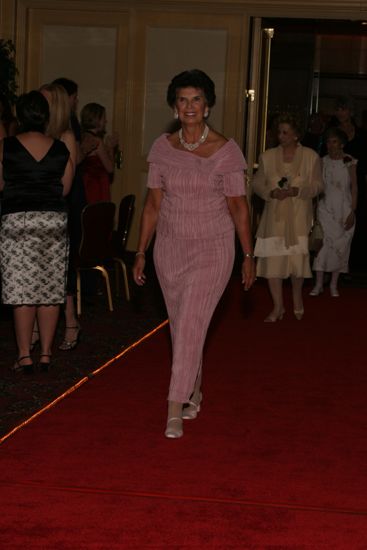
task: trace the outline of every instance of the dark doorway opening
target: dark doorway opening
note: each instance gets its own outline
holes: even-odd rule
[[[270,74],[268,96],[268,112],[270,116],[279,111],[296,111],[302,114],[306,122],[310,113],[321,112],[327,117],[332,115],[333,105],[337,96],[347,96],[353,104],[356,123],[360,126],[367,126],[367,22],[363,21],[300,19],[263,19],[262,24],[263,28],[273,28],[274,32],[271,47]]]

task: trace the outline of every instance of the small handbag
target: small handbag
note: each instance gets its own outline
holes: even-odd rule
[[[309,234],[309,251],[317,254],[323,246],[323,241],[324,235],[322,226],[320,222],[317,218],[317,208],[319,200],[317,196],[317,204],[314,219],[313,225]]]

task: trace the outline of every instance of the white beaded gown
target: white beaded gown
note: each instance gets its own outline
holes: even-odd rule
[[[347,163],[342,159],[333,160],[328,155],[322,158],[322,167],[324,186],[324,196],[319,202],[317,210],[319,220],[322,226],[324,234],[323,245],[314,261],[313,266],[314,271],[321,271],[332,272],[336,271],[344,273],[348,272],[348,263],[352,238],[353,237],[355,225],[347,231],[344,226],[345,222],[352,209],[352,202],[350,173],[349,169],[350,163],[355,164],[358,162],[353,158]]]

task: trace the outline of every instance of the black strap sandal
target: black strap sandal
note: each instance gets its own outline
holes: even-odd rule
[[[52,363],[51,359],[52,355],[50,354],[40,354],[40,360],[38,364],[39,370],[42,372],[48,372],[50,369],[52,365]],[[50,358],[50,361],[44,362],[46,361],[41,361],[42,356],[43,357],[47,357]]]
[[[33,374],[34,372],[34,366],[33,361],[31,364],[25,365],[21,365],[20,362],[25,359],[31,359],[31,355],[25,355],[27,356],[22,356],[17,359],[11,369],[14,372],[22,372],[25,374]]]

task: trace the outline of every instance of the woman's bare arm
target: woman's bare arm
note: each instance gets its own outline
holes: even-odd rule
[[[149,189],[146,199],[141,219],[138,249],[133,269],[133,275],[135,282],[139,285],[143,285],[145,281],[144,269],[145,265],[145,253],[152,239],[156,229],[163,193],[161,188],[157,188],[153,189]]]
[[[253,248],[250,225],[250,215],[247,201],[245,196],[240,196],[236,197],[226,197],[229,210],[235,225],[236,230],[238,235],[244,256],[244,260],[242,266],[242,282],[244,285],[245,290],[248,290],[252,285],[255,280],[255,263],[253,255]]]

